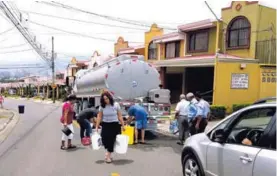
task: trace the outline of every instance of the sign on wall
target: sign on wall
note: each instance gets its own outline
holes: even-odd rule
[[[234,73],[232,74],[231,83],[231,88],[234,89],[248,89],[249,82],[249,78],[248,74]]]

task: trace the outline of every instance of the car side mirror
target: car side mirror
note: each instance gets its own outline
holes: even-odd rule
[[[225,142],[225,131],[223,129],[219,129],[215,131],[213,137],[213,141],[216,142],[221,143],[221,144]]]

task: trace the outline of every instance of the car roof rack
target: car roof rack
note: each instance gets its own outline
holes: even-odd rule
[[[266,103],[268,101],[276,101],[276,97],[266,97],[268,98],[264,98],[257,101],[252,104],[259,104]]]

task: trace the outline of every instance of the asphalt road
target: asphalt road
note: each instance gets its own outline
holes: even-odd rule
[[[114,163],[110,164],[104,163],[104,150],[94,151],[88,147],[84,147],[80,144],[79,133],[79,129],[75,128],[75,136],[74,143],[79,146],[76,150],[70,151],[60,151],[61,125],[58,120],[61,114],[61,108],[55,105],[49,105],[27,101],[6,99],[5,106],[8,108],[16,109],[19,104],[25,104],[25,114],[22,115],[17,125],[6,140],[0,146],[0,176],[81,176],[86,175],[105,176],[109,176],[113,173],[122,176],[149,176],[153,175],[166,176],[182,176],[180,157],[181,147],[176,144],[176,140],[169,137],[158,135],[157,138],[149,140],[147,145],[141,145],[131,146],[126,155],[122,155],[114,154]]]

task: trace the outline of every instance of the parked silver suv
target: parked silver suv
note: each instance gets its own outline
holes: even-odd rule
[[[255,104],[235,112],[220,122],[206,133],[203,133],[192,136],[185,141],[182,156],[183,175],[186,176],[264,176],[276,176],[276,102],[266,102],[268,103]],[[243,144],[243,141],[248,141],[248,144]]]

